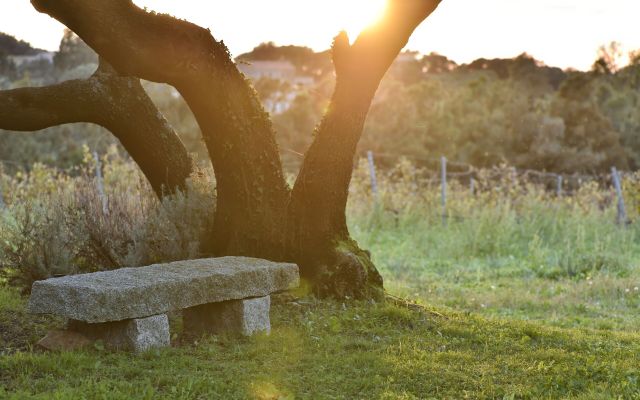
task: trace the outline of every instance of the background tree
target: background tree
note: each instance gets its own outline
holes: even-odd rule
[[[4,50],[0,49],[0,86],[8,84],[12,80],[16,78],[16,68],[13,62],[9,59],[8,55]]]
[[[331,51],[315,52],[307,47],[290,45],[282,46],[278,46],[273,42],[266,42],[257,46],[250,52],[239,55],[236,59],[238,62],[267,61],[287,61],[294,65],[300,74],[309,76],[322,77],[332,72]]]
[[[523,53],[516,58],[500,61],[506,71],[502,78],[491,68],[471,68],[467,65],[456,65],[443,56],[431,55],[416,58],[404,55],[395,61],[383,80],[373,102],[358,149],[360,156],[367,150],[393,155],[416,157],[421,164],[424,159],[436,159],[444,154],[453,160],[481,166],[491,166],[505,162],[520,168],[561,172],[606,173],[613,164],[638,168],[640,158],[638,92],[638,66],[630,64],[611,74],[563,70],[547,66]],[[264,79],[253,82],[259,98],[268,105],[278,101],[286,102],[288,109],[271,114],[284,166],[288,173],[296,173],[302,160],[299,154],[304,153],[312,141],[314,126],[329,104],[335,84],[333,73],[314,77],[315,83],[303,86]],[[81,162],[84,144],[102,154],[116,141],[104,130],[91,125],[79,124],[54,127],[39,135],[0,133],[0,159],[15,162],[6,166],[11,172],[16,164],[29,168],[35,161],[66,168]],[[199,127],[188,105],[176,89],[168,85],[144,81],[143,85],[150,97],[178,133],[186,149],[201,167],[211,163]],[[592,113],[609,120],[609,128],[602,119],[590,129],[582,130],[587,137],[582,141],[565,140],[569,114],[558,108],[572,91],[580,92],[574,98]],[[85,64],[60,72],[58,80],[80,79],[88,77],[96,70],[96,64]],[[30,80],[16,80],[26,71],[17,68],[5,86],[23,86],[33,81],[32,76],[46,76],[46,70],[29,72]],[[604,132],[612,139],[580,156],[586,142],[597,143]],[[575,84],[560,91],[568,77],[583,77],[586,90]],[[300,65],[311,65],[317,57],[327,58],[327,52],[311,53],[310,59],[300,56]],[[394,163],[394,157],[385,157],[378,160],[380,166]],[[283,46],[295,54],[309,54],[307,50],[291,51],[295,46]],[[248,63],[259,57],[252,52],[245,55]],[[607,164],[621,147],[624,154]],[[277,46],[271,45],[273,53],[282,54]],[[594,157],[604,161],[594,164]],[[477,61],[471,64],[478,66],[484,63]],[[436,167],[432,161],[425,166]]]
[[[598,50],[598,56],[592,67],[593,72],[605,74],[612,74],[617,72],[621,66],[624,55],[621,44],[612,40],[608,45],[602,45]]]
[[[58,51],[54,57],[54,65],[57,71],[62,71],[71,70],[77,67],[88,64],[94,65],[98,65],[98,55],[75,34],[70,29],[65,29]]]
[[[10,35],[0,32],[0,51],[8,55],[16,55],[20,56],[29,55],[34,55],[42,52],[45,50],[34,48],[28,43],[24,41],[16,39],[16,38]]]

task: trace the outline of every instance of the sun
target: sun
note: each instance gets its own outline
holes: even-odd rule
[[[369,26],[377,22],[384,14],[388,0],[347,0],[341,2],[339,6],[334,11],[338,16],[341,27],[348,33],[350,38],[354,40],[360,32]]]
[[[224,39],[232,48],[247,51],[261,41],[272,41],[282,44],[296,44],[309,46],[317,50],[323,50],[340,30],[346,30],[351,40],[355,40],[360,32],[380,19],[384,14],[388,0],[325,0],[321,2],[312,2],[297,0],[247,0],[223,2],[207,2],[200,0],[134,0],[135,5],[159,12],[167,13],[205,27],[210,27],[216,36]]]

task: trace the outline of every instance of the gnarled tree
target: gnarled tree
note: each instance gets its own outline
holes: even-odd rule
[[[241,255],[296,262],[300,266],[302,275],[319,295],[363,298],[381,295],[383,281],[367,252],[360,249],[350,237],[346,222],[345,211],[355,152],[371,102],[382,78],[417,26],[435,10],[441,0],[389,0],[385,17],[377,24],[367,29],[351,45],[345,33],[338,34],[333,44],[333,58],[337,80],[334,94],[326,114],[316,129],[314,142],[306,153],[302,168],[292,189],[286,183],[271,122],[247,79],[240,73],[222,42],[214,39],[209,30],[170,16],[150,13],[135,6],[131,0],[32,0],[33,7],[61,22],[78,35],[120,74],[172,85],[182,94],[197,119],[214,168],[217,185],[217,203],[208,252],[214,256]],[[150,141],[148,149],[159,145]],[[121,139],[128,151],[134,151]],[[165,170],[164,166],[153,167]]]

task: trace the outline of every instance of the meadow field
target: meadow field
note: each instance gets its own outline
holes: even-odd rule
[[[350,230],[361,246],[369,250],[382,273],[388,293],[423,303],[483,315],[541,321],[559,327],[586,327],[598,329],[636,329],[638,317],[635,312],[640,302],[640,226],[637,222],[640,197],[640,174],[625,174],[623,184],[628,220],[626,224],[616,224],[616,191],[606,181],[586,180],[574,186],[569,179],[561,196],[542,182],[511,174],[508,167],[477,171],[472,194],[467,182],[453,178],[448,180],[446,218],[443,222],[440,181],[404,158],[392,167],[378,170],[378,195],[372,194],[367,163],[363,158],[355,169],[348,208]],[[3,175],[0,186],[6,206],[2,211],[0,258],[5,278],[24,289],[35,279],[64,274],[200,257],[200,239],[210,227],[215,181],[205,169],[193,181],[188,192],[159,204],[135,166],[112,149],[100,162],[102,175],[97,178],[95,158],[87,152],[84,164],[67,171],[36,165],[29,171]]]
[[[219,336],[184,342],[177,327],[173,334],[176,347],[139,356],[107,352],[99,346],[79,352],[42,354],[33,345],[49,329],[61,326],[60,319],[27,315],[25,293],[32,280],[54,275],[145,264],[199,256],[199,239],[211,225],[211,195],[215,184],[205,169],[186,193],[159,204],[134,166],[113,150],[101,157],[102,183],[96,178],[95,161],[88,152],[83,165],[64,172],[37,164],[29,171],[2,175],[1,185],[4,201],[0,231],[2,278],[0,289],[0,397],[81,398],[246,398],[269,399],[318,398],[459,398],[462,392],[468,398],[639,398],[638,307],[640,303],[640,230],[637,225],[640,176],[625,174],[623,184],[629,222],[617,225],[615,192],[605,183],[589,180],[559,196],[542,183],[509,174],[507,167],[479,171],[474,194],[465,181],[449,180],[446,217],[443,222],[440,184],[408,160],[399,160],[394,167],[378,171],[378,196],[372,195],[366,161],[361,159],[354,174],[348,211],[351,232],[361,246],[370,250],[391,299],[384,304],[366,304],[356,301],[318,301],[311,297],[285,296],[274,301],[272,335],[239,340]]]
[[[637,309],[640,302],[640,231],[636,222],[638,213],[638,175],[628,175],[623,183],[628,220],[624,225],[617,224],[617,203],[613,188],[596,180],[584,182],[558,197],[554,185],[551,190],[543,183],[535,183],[509,173],[509,168],[480,172],[480,176],[495,177],[487,180],[479,179],[474,195],[466,182],[450,181],[447,192],[446,224],[442,222],[441,190],[440,183],[419,178],[424,175],[405,160],[386,173],[378,174],[380,193],[376,201],[371,194],[367,169],[361,164],[353,184],[350,207],[351,229],[358,241],[371,252],[386,281],[388,292],[424,303],[482,315],[538,321],[559,327],[584,327],[608,330],[637,330]]]

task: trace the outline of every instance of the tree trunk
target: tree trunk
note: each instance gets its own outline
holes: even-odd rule
[[[274,132],[268,115],[263,109],[254,92],[234,65],[228,62],[219,68],[215,78],[205,78],[184,86],[180,90],[197,119],[213,165],[216,179],[217,203],[212,233],[208,241],[210,254],[218,255],[240,255],[279,260],[286,258],[283,230],[285,213],[289,192],[282,169]],[[219,100],[211,97],[209,93],[230,93]]]
[[[435,10],[440,1],[420,0],[398,0],[390,2],[385,19],[364,31],[351,46],[344,31],[335,38],[332,49],[333,60],[336,73],[336,87],[327,113],[316,130],[316,137],[305,156],[302,168],[294,186],[289,211],[294,231],[290,239],[303,275],[308,276],[314,283],[318,293],[361,298],[379,297],[384,283],[381,276],[371,261],[369,253],[361,249],[350,237],[346,221],[346,208],[349,184],[351,180],[353,160],[370,105],[381,80],[418,25]]]
[[[173,85],[184,97],[199,123],[215,172],[217,184],[217,206],[209,250],[214,255],[242,255],[297,262],[300,266],[302,277],[322,296],[378,297],[382,292],[382,279],[366,251],[360,249],[350,237],[346,222],[345,211],[354,155],[372,99],[383,76],[414,30],[438,6],[439,0],[390,0],[386,18],[377,25],[365,31],[351,47],[345,33],[339,35],[334,43],[333,52],[337,83],[329,110],[316,130],[316,139],[308,151],[293,190],[286,184],[271,122],[250,85],[232,61],[224,44],[213,39],[209,31],[187,22],[164,15],[148,13],[127,0],[31,0],[35,7],[57,19],[71,29],[121,73]]]

